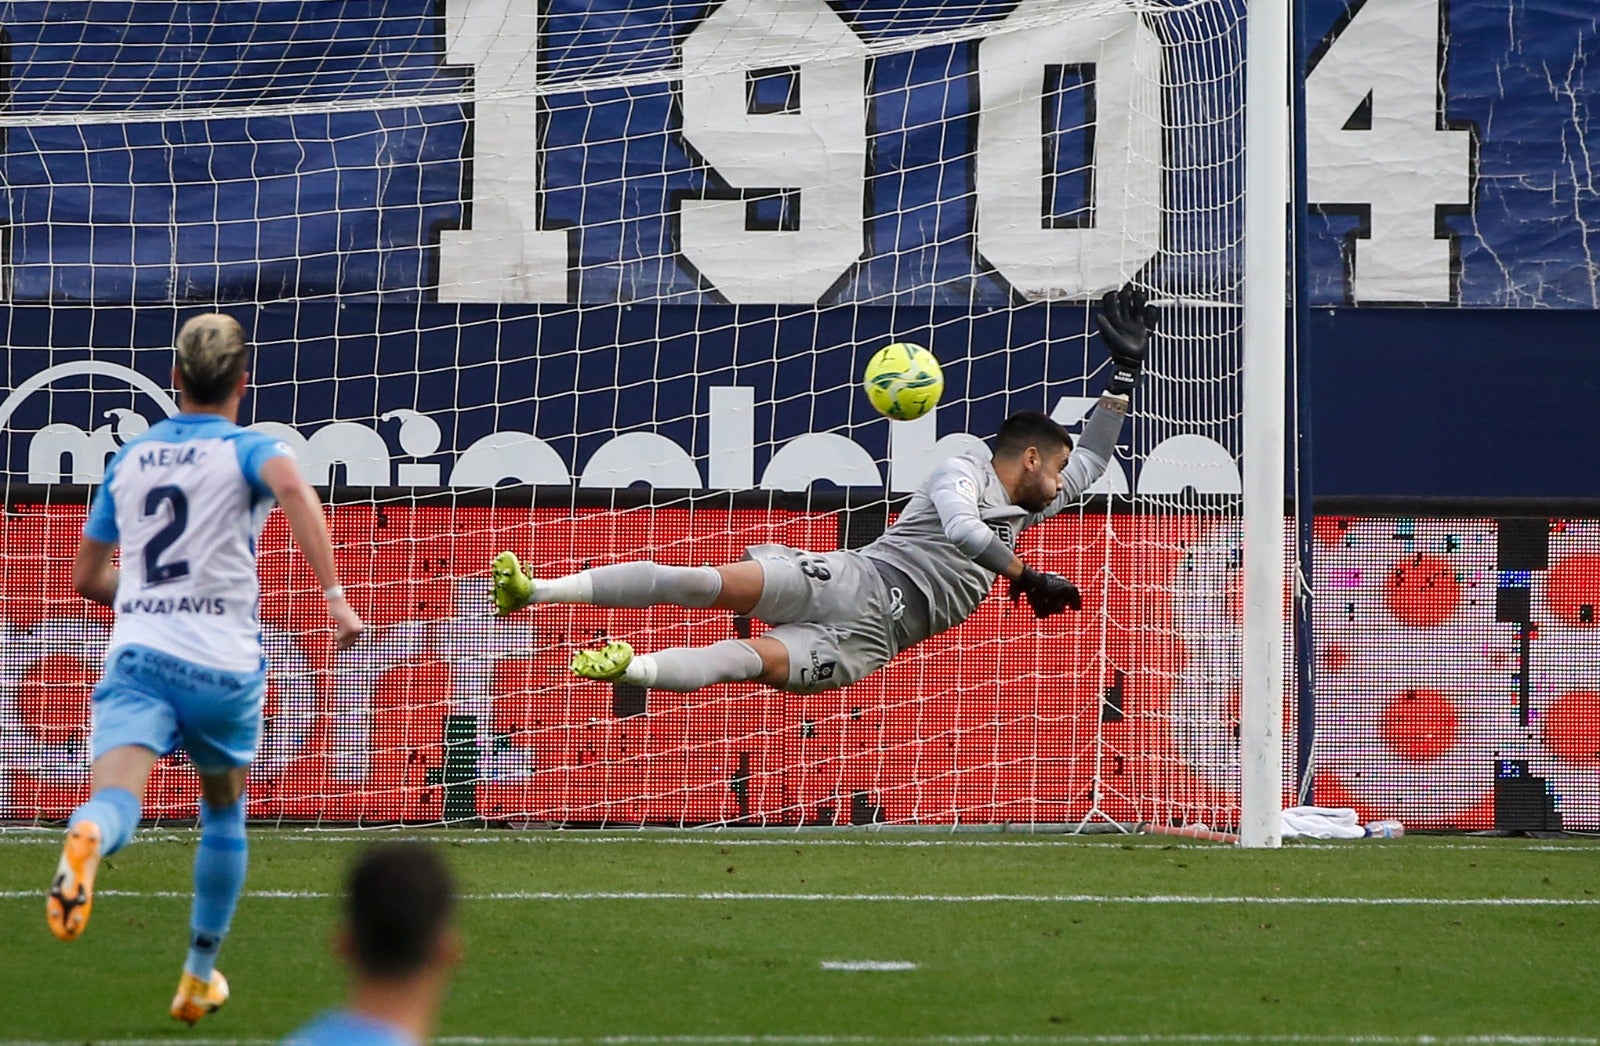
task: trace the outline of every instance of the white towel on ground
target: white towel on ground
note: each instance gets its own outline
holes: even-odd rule
[[[1361,838],[1366,835],[1366,830],[1359,822],[1356,811],[1348,808],[1328,808],[1312,806],[1301,806],[1282,810],[1282,833],[1285,838],[1304,837],[1322,839],[1346,839]]]

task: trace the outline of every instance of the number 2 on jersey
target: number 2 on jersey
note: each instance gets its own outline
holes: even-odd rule
[[[147,493],[142,511],[146,518],[156,515],[164,503],[171,506],[172,518],[147,543],[143,558],[145,569],[145,587],[152,587],[168,583],[189,575],[189,565],[186,559],[175,560],[169,563],[160,563],[160,557],[181,535],[186,527],[188,510],[186,495],[180,487],[173,485],[161,485],[153,488]]]

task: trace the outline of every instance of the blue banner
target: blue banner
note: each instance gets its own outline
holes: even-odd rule
[[[226,4],[0,4],[9,88],[0,187],[6,198],[4,463],[12,477],[92,482],[118,442],[170,409],[168,348],[178,321],[202,305],[240,314],[260,348],[250,413],[306,443],[304,458],[324,480],[464,487],[520,482],[797,489],[811,483],[913,489],[932,454],[988,435],[1008,411],[1037,407],[1075,424],[1098,391],[1106,363],[1083,302],[1129,275],[1185,301],[1236,304],[1241,258],[1243,0],[1067,19],[1049,2],[730,0],[720,4],[550,0],[535,10],[476,0],[351,4],[234,1]],[[1310,0],[1305,34],[1310,328],[1306,337],[1318,493],[1600,497],[1600,474],[1570,430],[1600,382],[1585,326],[1597,304],[1597,222],[1586,56],[1600,49],[1593,17],[1579,0],[1509,10],[1446,0]],[[1231,369],[1207,376],[1199,400],[1156,360],[1106,491],[1235,490],[1243,447]],[[949,391],[936,419],[894,428],[869,411],[856,383],[865,354],[894,338],[927,343],[945,365]],[[1172,340],[1198,334],[1232,353],[1233,324],[1189,304],[1167,306]],[[1540,408],[1506,424],[1521,401]]]
[[[852,2],[784,45],[861,58],[861,82],[796,65],[756,71],[741,125],[679,78],[702,38],[726,51],[717,20],[730,5],[549,0],[525,30],[474,35],[471,0],[379,4],[240,2],[225,4],[0,4],[9,44],[9,116],[1,172],[9,211],[9,300],[70,302],[263,301],[337,295],[420,301],[455,296],[439,245],[464,229],[508,284],[514,245],[495,209],[505,203],[567,268],[535,294],[479,288],[461,300],[753,302],[778,276],[741,296],[695,259],[683,203],[735,199],[748,209],[747,231],[805,231],[820,194],[723,160],[718,137],[786,113],[814,122],[824,148],[845,158],[820,173],[862,198],[859,238],[804,297],[810,305],[852,302],[999,305],[1074,289],[1017,272],[1002,256],[1031,249],[982,226],[981,211],[1000,207],[981,172],[1016,160],[995,137],[997,76],[982,55],[1025,57],[1024,3]],[[1595,308],[1596,199],[1586,175],[1596,132],[1583,117],[1599,89],[1585,69],[1600,32],[1580,0],[1523,9],[1437,0],[1311,0],[1306,30],[1311,237],[1306,285],[1314,305],[1422,303],[1501,308]],[[1222,293],[1237,281],[1239,152],[1212,153],[1240,131],[1243,3],[1222,0],[1193,12],[1092,25],[1100,51],[1038,57],[1038,193],[1023,209],[1081,259],[1087,231],[1149,222],[1155,242],[1123,255],[1153,283],[1186,293]],[[1115,155],[1102,139],[1125,132],[1112,54],[1137,60],[1148,39],[1163,56],[1158,192],[1125,215],[1115,210]],[[936,31],[967,38],[897,52],[896,39]],[[755,235],[746,264],[778,264]],[[496,106],[525,123],[494,124]],[[754,5],[741,17],[780,19]]]
[[[935,462],[941,437],[987,439],[1010,412],[1047,410],[1069,425],[1081,420],[1100,392],[1082,373],[1086,312],[1079,306],[1039,306],[1016,314],[884,307],[764,310],[729,307],[626,309],[544,315],[485,306],[428,306],[428,314],[449,322],[418,326],[416,310],[329,304],[230,309],[252,333],[257,351],[242,421],[272,425],[300,444],[301,464],[317,482],[471,488],[515,482],[589,486],[804,490],[811,485],[915,490]],[[0,402],[0,441],[13,476],[33,482],[98,482],[106,457],[123,440],[177,408],[168,390],[175,309],[59,309],[15,306],[3,311],[12,348],[3,358],[6,395]],[[856,380],[865,357],[850,340],[879,344],[907,335],[933,345],[966,345],[986,351],[946,354],[945,380],[965,393],[918,423],[891,423],[874,412]],[[1150,473],[1145,489],[1237,489],[1237,473],[1224,447],[1238,445],[1237,421],[1139,417],[1126,429],[1127,449],[1143,456],[1166,439],[1200,453],[1208,472],[1184,479],[1170,468]],[[1127,492],[1135,463],[1125,459],[1101,489]]]

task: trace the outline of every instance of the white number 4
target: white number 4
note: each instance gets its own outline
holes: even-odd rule
[[[1354,302],[1451,302],[1455,286],[1453,243],[1440,221],[1445,214],[1470,209],[1475,151],[1472,131],[1447,126],[1442,91],[1444,79],[1440,0],[1368,0],[1353,7],[1347,22],[1313,61],[1306,80],[1307,169],[1309,203],[1326,212],[1356,212],[1363,221],[1346,253],[1349,298]]]

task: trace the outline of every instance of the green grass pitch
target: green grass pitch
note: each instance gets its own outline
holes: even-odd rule
[[[271,1042],[341,996],[341,974],[328,949],[344,868],[364,842],[403,837],[436,840],[464,893],[459,917],[467,949],[438,1029],[443,1041],[719,1044],[768,1040],[814,1046],[869,1046],[875,1042],[1002,1043],[1357,1041],[1595,1042],[1600,1022],[1600,844],[1430,836],[1255,851],[1150,838],[844,831],[768,832],[252,831],[250,881],[220,963],[234,989],[229,1006],[190,1031],[165,1014],[183,957],[194,832],[149,829],[102,867],[92,922],[79,942],[58,943],[44,926],[42,893],[56,862],[59,832],[0,831],[0,1046],[24,1042]],[[826,963],[898,963],[911,968],[843,971]]]

